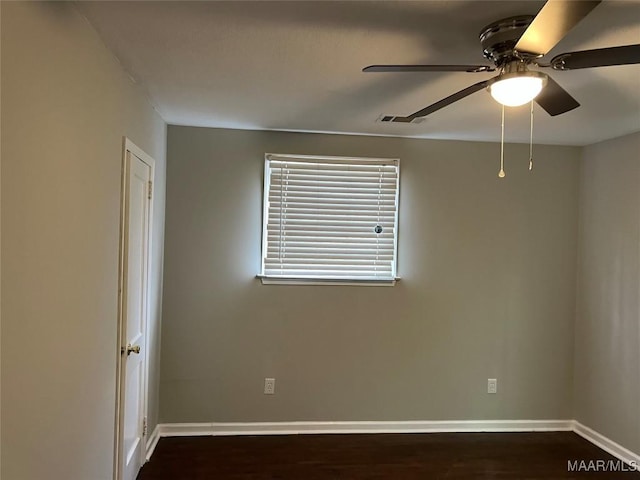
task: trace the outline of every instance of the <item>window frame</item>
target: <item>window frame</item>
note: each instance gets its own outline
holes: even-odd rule
[[[265,153],[264,158],[262,212],[262,232],[259,274],[255,276],[265,285],[330,285],[365,286],[394,286],[399,279],[398,272],[398,243],[400,196],[400,158],[372,157],[354,157],[336,156]],[[268,238],[269,196],[271,185],[270,160],[288,160],[294,161],[298,160],[342,162],[349,163],[349,162],[395,164],[397,171],[394,220],[394,240],[392,277],[376,279],[361,279],[355,278],[351,279],[313,278],[308,278],[277,276],[269,276],[264,274],[264,263]]]

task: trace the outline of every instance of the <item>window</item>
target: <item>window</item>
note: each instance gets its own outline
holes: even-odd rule
[[[399,159],[385,159],[326,157],[266,154],[265,162],[262,264],[261,276],[264,283],[310,283],[321,282],[394,284],[396,275],[398,198],[399,180]]]

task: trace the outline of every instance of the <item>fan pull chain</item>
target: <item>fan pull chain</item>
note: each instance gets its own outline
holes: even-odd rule
[[[502,104],[502,108],[501,131],[501,141],[500,164],[500,170],[498,174],[498,178],[504,178],[506,175],[504,169],[504,118],[505,108]]]
[[[530,120],[530,150],[529,167],[529,171],[531,171],[533,167],[533,129],[534,113],[534,109],[533,100],[531,101]]]

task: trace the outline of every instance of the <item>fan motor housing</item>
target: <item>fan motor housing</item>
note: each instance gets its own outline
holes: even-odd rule
[[[495,22],[483,28],[479,36],[483,51],[484,56],[495,63],[498,68],[515,59],[516,55],[513,50],[518,41],[532,21],[535,16],[529,15],[522,15],[507,18]],[[518,53],[518,59],[522,56]]]

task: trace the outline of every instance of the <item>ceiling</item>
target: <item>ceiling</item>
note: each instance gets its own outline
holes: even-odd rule
[[[213,127],[350,133],[393,136],[494,141],[500,139],[500,106],[483,90],[427,117],[422,124],[393,124],[376,121],[383,115],[407,115],[472,84],[491,77],[492,73],[361,73],[362,68],[371,64],[455,63],[490,64],[483,58],[477,34],[484,26],[496,20],[519,14],[537,14],[544,1],[400,1],[174,2],[78,2],[78,6],[132,77],[145,88],[158,111],[169,124]],[[563,72],[547,71],[582,104],[580,108],[553,118],[536,105],[534,131],[535,143],[584,145],[640,130],[640,64]],[[549,53],[547,59],[567,51],[640,43],[640,0],[602,2]],[[529,106],[506,109],[505,140],[512,142],[529,142]]]

